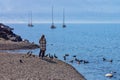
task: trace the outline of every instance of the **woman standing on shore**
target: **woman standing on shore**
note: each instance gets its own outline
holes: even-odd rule
[[[40,46],[40,50],[39,57],[43,56],[41,57],[43,58],[44,57],[46,49],[46,40],[45,35],[42,35],[39,41]]]

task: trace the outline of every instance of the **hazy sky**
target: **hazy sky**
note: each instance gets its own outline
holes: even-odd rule
[[[95,22],[99,21],[100,22],[120,22],[120,0],[0,0],[0,21],[19,21],[28,21],[28,18],[31,11],[32,11],[33,15],[33,18],[34,22],[38,21],[40,22],[51,21],[51,8],[53,4],[54,6],[54,19],[57,23],[57,21],[62,21],[62,18],[63,8],[65,8],[66,22],[68,21],[79,22],[84,22],[88,21],[91,22],[91,21]]]

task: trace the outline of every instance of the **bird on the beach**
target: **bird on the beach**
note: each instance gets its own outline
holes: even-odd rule
[[[32,52],[31,54],[30,52],[29,57],[32,56]]]
[[[30,51],[28,51],[27,54],[28,56],[30,53]]]
[[[20,58],[20,61],[19,59],[20,63],[24,63],[23,62]]]
[[[51,60],[54,58],[53,55],[52,56],[49,52],[48,56],[50,59]]]
[[[32,51],[28,51],[27,54],[28,56],[26,57],[28,57],[32,56]]]
[[[34,57],[35,57],[35,55],[31,55]]]
[[[52,56],[54,55],[50,55],[50,58],[52,61],[54,57]]]
[[[66,56],[63,56],[63,57],[66,62]]]
[[[32,51],[28,51],[27,54],[28,55],[32,53]]]
[[[54,53],[54,58],[59,58],[55,55]]]

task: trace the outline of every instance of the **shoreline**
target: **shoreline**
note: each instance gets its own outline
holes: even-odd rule
[[[34,49],[39,48],[39,45],[35,44],[36,43],[25,42],[23,41],[19,42],[15,42],[7,40],[0,40],[0,50],[16,50],[25,49],[23,50],[30,49]]]
[[[1,59],[0,66],[1,64],[0,69],[0,79],[3,80],[10,80],[8,79],[13,80],[11,79],[18,80],[34,80],[32,79],[37,80],[86,80],[76,69],[69,64],[66,63],[60,60],[56,59],[51,60],[50,58],[46,57],[45,56],[44,60],[40,59],[38,56],[34,55],[30,55],[30,56],[27,54],[13,53],[15,54],[11,53],[1,53],[0,51],[0,61]]]

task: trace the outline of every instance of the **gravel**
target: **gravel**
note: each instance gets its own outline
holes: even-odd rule
[[[42,59],[35,55],[26,54],[22,54],[14,53],[15,54],[9,53],[0,53],[0,80],[87,80],[77,71],[76,70],[76,69],[70,65],[64,62],[57,59],[51,59],[47,57],[46,57],[43,59]]]

